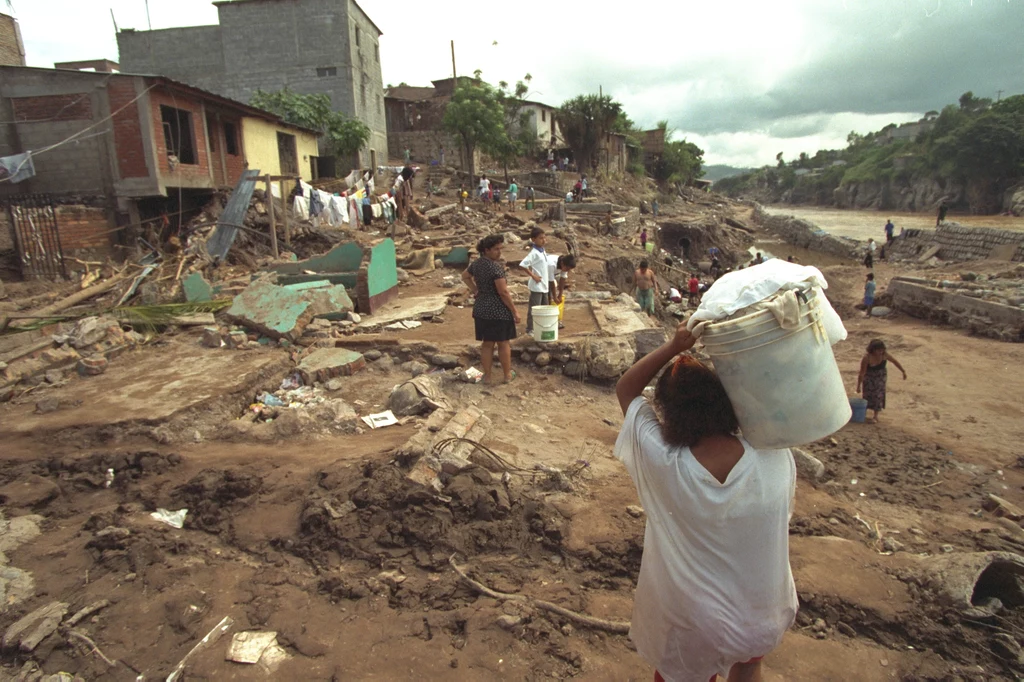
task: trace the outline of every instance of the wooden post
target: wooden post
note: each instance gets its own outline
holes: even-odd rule
[[[279,185],[281,191],[282,197],[283,212],[282,219],[285,237],[285,244],[290,248],[291,244],[290,239],[290,228],[288,215],[289,211],[288,200],[287,202],[288,193],[286,189],[286,180],[282,179]]]
[[[266,201],[270,225],[270,234],[272,250],[275,258],[280,258],[277,239],[276,230],[276,225],[272,189],[272,183],[269,175],[264,177],[266,185]]]

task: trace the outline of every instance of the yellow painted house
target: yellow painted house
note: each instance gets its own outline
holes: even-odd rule
[[[244,116],[242,120],[242,136],[244,156],[250,169],[259,169],[262,175],[298,175],[308,182],[315,179],[315,169],[318,152],[318,134],[312,130],[280,121],[272,121],[258,116]]]

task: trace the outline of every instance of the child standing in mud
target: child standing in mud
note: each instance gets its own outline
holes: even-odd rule
[[[867,408],[873,411],[873,416],[866,421],[877,424],[880,411],[885,408],[886,398],[887,372],[887,363],[891,362],[903,374],[903,379],[907,380],[907,373],[899,362],[888,353],[884,342],[877,338],[869,342],[866,353],[862,359],[857,381],[857,390],[867,402]]]

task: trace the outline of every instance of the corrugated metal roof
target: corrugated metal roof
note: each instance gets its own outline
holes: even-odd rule
[[[214,231],[207,242],[207,252],[210,256],[220,260],[225,258],[236,237],[239,228],[243,223],[260,172],[257,168],[244,171],[229,199]]]

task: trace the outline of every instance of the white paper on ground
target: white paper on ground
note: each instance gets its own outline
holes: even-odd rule
[[[362,420],[372,429],[380,428],[396,424],[399,422],[391,410],[383,412],[369,415],[362,417]]]

